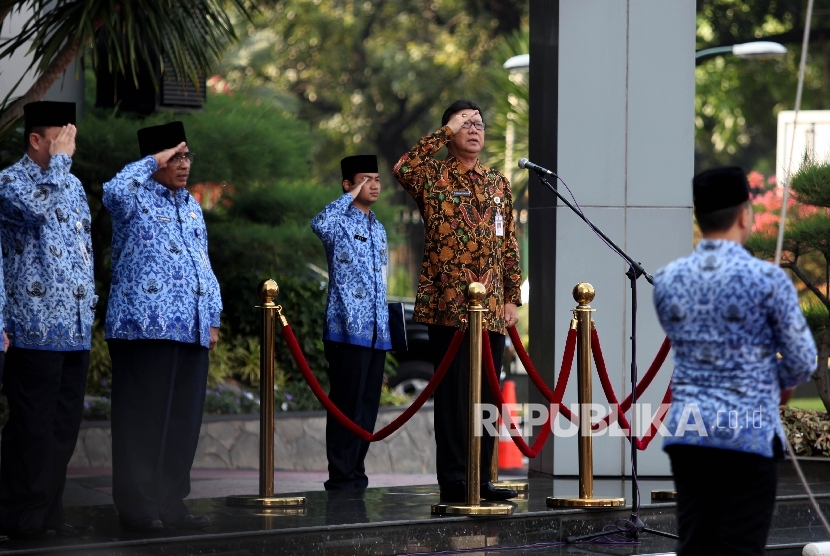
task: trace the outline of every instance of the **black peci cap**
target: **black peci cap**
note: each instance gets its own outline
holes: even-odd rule
[[[184,126],[181,121],[175,121],[166,124],[139,129],[137,133],[141,157],[152,155],[167,149],[175,147],[181,143],[187,141]]]
[[[76,104],[72,102],[41,101],[24,104],[25,128],[39,127],[61,127],[70,124],[76,124]]]
[[[357,155],[347,157],[341,160],[341,169],[343,180],[351,180],[355,174],[362,173],[378,173],[378,165],[377,156],[373,155]]]
[[[693,189],[694,209],[697,214],[703,214],[740,205],[749,199],[749,186],[745,171],[741,167],[731,166],[711,169],[700,173],[693,178]]]

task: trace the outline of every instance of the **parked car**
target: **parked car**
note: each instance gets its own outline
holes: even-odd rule
[[[388,384],[397,393],[411,397],[415,397],[422,392],[435,372],[430,356],[428,330],[426,325],[413,322],[414,304],[404,300],[404,314],[408,345],[408,350],[391,352],[399,364],[394,375],[389,377]]]
[[[403,301],[405,322],[408,344],[408,350],[391,352],[399,364],[394,375],[388,378],[388,386],[398,393],[413,398],[417,396],[426,388],[427,384],[434,374],[434,367],[430,357],[428,329],[426,325],[413,322],[414,302],[390,297],[389,301]],[[508,370],[512,369],[511,363],[517,360],[510,338],[508,336],[504,356],[504,361],[508,366]],[[501,381],[507,376],[503,369],[499,371]],[[525,374],[523,368],[521,374]]]

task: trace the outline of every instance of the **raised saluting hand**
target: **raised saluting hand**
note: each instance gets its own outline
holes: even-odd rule
[[[469,109],[467,110],[463,110],[453,115],[446,124],[454,133],[458,133],[462,126],[469,120],[480,122],[483,121],[478,110]]]
[[[57,137],[51,141],[49,148],[49,154],[53,156],[59,153],[64,153],[71,157],[73,156],[76,148],[75,141],[77,130],[75,126],[71,124],[62,127]]]
[[[182,142],[175,147],[161,151],[157,153],[153,156],[157,164],[159,169],[165,168],[167,166],[167,162],[176,154],[185,152],[186,146],[186,142]]]
[[[370,178],[366,175],[358,184],[354,184],[348,192],[354,200],[356,199],[360,192],[363,186],[368,182]]]

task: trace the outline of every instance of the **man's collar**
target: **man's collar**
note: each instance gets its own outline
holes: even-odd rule
[[[469,168],[455,157],[449,154],[445,161],[449,166],[460,174],[466,174],[471,170],[480,176],[486,175],[487,169],[481,164],[479,159],[476,160],[476,163],[473,168]]]
[[[739,243],[735,241],[727,239],[708,239],[704,238],[699,241],[695,249],[695,251],[703,253],[716,251],[720,251],[726,253],[747,253],[746,248]]]
[[[359,208],[352,203],[350,203],[348,210],[352,212],[354,215],[362,217],[369,217],[370,220],[374,218],[374,212],[370,209],[368,213],[365,213]]]
[[[172,199],[178,197],[180,201],[184,199],[190,194],[186,187],[181,188],[176,190],[175,191],[166,187],[152,178],[149,178],[153,185],[155,193],[160,196]]]
[[[33,179],[38,179],[43,176],[44,170],[27,155],[29,154],[24,154],[20,162],[22,166],[30,177]]]

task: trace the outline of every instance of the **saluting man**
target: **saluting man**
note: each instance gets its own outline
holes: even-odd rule
[[[25,156],[0,174],[0,220],[2,224],[2,250],[6,293],[5,328],[11,341],[3,380],[10,407],[9,420],[2,432],[0,448],[0,527],[7,535],[20,538],[39,537],[48,529],[67,536],[78,533],[65,522],[62,501],[67,466],[74,450],[81,422],[95,303],[89,207],[80,181],[70,173],[75,146],[75,103],[37,102],[24,106]]]
[[[502,368],[506,327],[514,326],[518,320],[517,306],[521,304],[519,254],[514,228],[512,197],[509,180],[497,171],[481,164],[478,156],[484,144],[485,126],[479,106],[471,100],[459,100],[450,105],[443,114],[441,129],[421,139],[394,167],[395,177],[418,204],[425,226],[425,248],[414,313],[414,321],[428,325],[431,356],[437,370],[467,309],[467,286],[473,282],[481,282],[486,288],[484,327],[489,333],[495,369]],[[463,502],[466,496],[467,377],[468,349],[466,342],[460,349],[435,393],[435,424],[437,455],[437,475],[442,501]],[[504,500],[518,495],[514,490],[494,487],[489,478],[494,439],[484,430],[481,455],[481,497],[488,500]],[[482,403],[493,403],[493,393],[485,386],[482,390]],[[450,155],[441,161],[435,156],[445,145]]]
[[[369,207],[378,200],[381,188],[376,155],[359,155],[345,158],[341,161],[343,195],[328,205],[311,222],[312,229],[323,242],[328,260],[329,274],[326,326],[323,337],[330,381],[330,397],[342,412],[365,430],[373,431],[378,413],[386,351],[392,348],[388,320],[388,307],[386,301],[387,254],[386,231]],[[327,418],[326,438],[329,478],[324,485],[327,490],[355,490],[368,488],[368,479],[365,473],[364,460],[369,448],[369,443],[353,435],[329,414]]]
[[[166,527],[196,529],[211,525],[207,516],[194,517],[182,500],[190,493],[190,470],[195,456],[204,405],[209,360],[208,352],[217,342],[222,307],[219,286],[208,259],[207,233],[200,206],[185,188],[194,156],[187,148],[184,125],[179,121],[138,130],[141,159],[126,166],[114,179],[104,185],[103,203],[113,218],[112,263],[113,275],[106,321],[106,334],[113,366],[112,419],[113,455],[113,497],[123,529],[148,532]]]
[[[654,274],[653,300],[658,317],[671,342],[676,367],[671,379],[672,401],[664,424],[673,434],[665,438],[664,450],[668,453],[677,492],[678,556],[713,555],[763,555],[776,504],[777,468],[787,439],[779,417],[779,404],[785,404],[796,385],[809,379],[817,366],[817,352],[812,334],[800,307],[798,292],[783,269],[754,257],[744,248],[754,224],[753,208],[745,170],[735,166],[709,169],[692,178],[694,212],[702,237],[692,253],[676,260]]]

